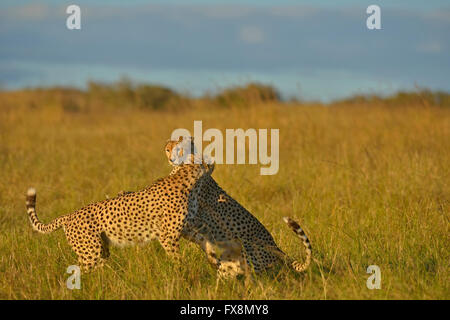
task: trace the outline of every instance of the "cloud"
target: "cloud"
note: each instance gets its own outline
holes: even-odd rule
[[[320,12],[320,9],[316,7],[306,6],[283,6],[281,7],[272,7],[268,10],[271,14],[275,16],[292,17],[299,18],[306,17],[310,17]]]
[[[442,9],[434,11],[425,13],[424,14],[424,18],[429,20],[430,21],[439,21],[447,23],[450,23],[450,10],[448,9]]]
[[[298,80],[314,97],[349,92],[352,86],[358,87],[360,78],[353,75],[391,79],[393,83],[407,83],[413,81],[430,87],[447,88],[450,63],[448,56],[448,11],[432,12],[389,10],[382,14],[384,32],[370,32],[365,27],[365,11],[347,7],[332,8],[296,6],[286,7],[268,6],[160,5],[154,4],[118,6],[81,4],[83,29],[79,31],[67,31],[65,7],[56,2],[52,5],[7,6],[0,13],[0,81],[22,85],[42,85],[42,79],[49,79],[44,84],[81,83],[86,79],[99,77],[103,80],[113,79],[123,73],[146,80],[179,86],[195,80],[195,88],[203,88],[223,74],[265,74],[255,79],[274,80],[283,92],[295,92]],[[20,71],[35,70],[22,63],[28,62],[36,64],[38,73],[21,73],[19,78],[15,77],[16,70],[1,68],[11,64],[11,60],[21,63]],[[315,88],[308,86],[309,78],[307,74],[318,69],[326,70],[316,77]],[[190,70],[204,73],[194,80]],[[327,71],[338,69],[348,71],[344,75]],[[185,78],[167,71],[187,72]],[[239,77],[234,75],[228,83],[233,83]],[[320,87],[321,80],[330,85]],[[51,69],[57,64],[65,67]],[[349,86],[337,86],[342,82]],[[135,70],[145,70],[142,74]]]
[[[421,43],[417,46],[417,50],[418,52],[436,54],[441,53],[443,48],[442,47],[441,43],[440,43],[437,41],[433,41],[431,42]]]
[[[245,26],[240,29],[239,34],[240,39],[247,43],[252,44],[256,44],[264,42],[264,34],[263,30],[259,27],[255,26]]]
[[[6,13],[9,18],[25,20],[41,21],[46,19],[54,13],[54,10],[51,10],[51,8],[44,4],[32,3],[33,4],[22,5],[24,6],[11,7],[6,10],[1,10]]]
[[[215,19],[228,19],[241,18],[255,12],[255,8],[251,7],[234,5],[215,5],[213,6],[195,6],[191,7],[195,11],[200,13],[207,17]]]

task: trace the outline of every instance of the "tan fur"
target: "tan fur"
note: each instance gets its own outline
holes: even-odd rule
[[[303,241],[307,255],[304,263],[297,262],[287,256],[276,244],[272,236],[262,224],[248,211],[222,189],[211,176],[205,176],[199,192],[198,201],[199,207],[196,218],[193,222],[197,229],[198,235],[202,240],[197,242],[205,251],[209,261],[217,267],[221,276],[232,276],[245,273],[252,268],[256,273],[270,268],[278,262],[283,261],[299,272],[306,270],[311,260],[311,246],[308,239],[298,224],[291,219],[285,218],[286,223]],[[173,168],[171,175],[177,174],[181,167],[173,163],[173,150],[182,140],[174,141],[168,141],[165,148],[166,155]],[[217,247],[223,251],[220,259],[213,247]],[[194,139],[189,138],[192,144]]]
[[[42,233],[48,233],[63,227],[68,242],[77,255],[80,266],[84,272],[91,271],[104,264],[105,259],[109,256],[109,244],[128,245],[145,242],[157,238],[169,256],[176,260],[180,260],[179,247],[179,237],[192,238],[194,234],[194,228],[190,225],[198,209],[197,195],[204,177],[210,175],[215,167],[211,165],[199,164],[196,165],[181,165],[176,174],[158,180],[147,188],[141,191],[123,194],[114,198],[95,203],[69,214],[57,218],[47,225],[40,222],[35,211],[36,193],[34,189],[28,189],[26,205],[30,221],[34,229]]]

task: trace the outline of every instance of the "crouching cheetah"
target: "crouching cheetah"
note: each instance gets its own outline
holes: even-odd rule
[[[33,228],[41,233],[49,233],[63,227],[68,242],[77,255],[80,268],[84,272],[89,272],[104,264],[105,259],[109,256],[109,244],[123,245],[141,243],[154,239],[158,239],[168,255],[176,260],[180,260],[179,249],[179,240],[181,236],[189,236],[186,230],[191,230],[188,225],[198,207],[197,200],[198,192],[204,177],[212,173],[214,166],[202,163],[194,165],[181,165],[176,174],[158,180],[150,186],[141,191],[129,193],[89,205],[72,213],[57,218],[48,224],[40,222],[35,211],[36,193],[33,188],[28,189],[26,201],[28,215]]]
[[[287,217],[283,218],[287,224],[301,239],[306,251],[306,260],[302,263],[289,258],[276,244],[273,238],[266,228],[248,211],[222,189],[210,175],[205,177],[202,184],[199,188],[197,217],[191,223],[198,231],[196,242],[201,245],[207,255],[208,260],[217,267],[220,276],[229,277],[245,273],[252,267],[256,273],[271,268],[277,262],[285,262],[296,271],[303,272],[309,266],[311,259],[311,246],[309,240],[298,223]],[[180,165],[180,159],[187,159],[190,153],[192,162],[195,152],[192,136],[178,141],[168,141],[165,148],[166,156],[173,167],[171,175],[176,175],[178,171],[186,164]],[[218,247],[223,253],[219,259],[217,256],[214,247]]]

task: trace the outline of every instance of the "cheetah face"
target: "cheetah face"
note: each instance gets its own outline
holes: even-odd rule
[[[169,164],[174,166],[175,164],[174,165],[173,161],[175,157],[172,156],[172,151],[177,142],[173,141],[170,141],[166,144],[165,149],[166,157],[167,157]]]
[[[165,148],[165,152],[168,159],[170,165],[175,166],[185,163],[192,163],[194,156],[196,153],[196,149],[193,141],[193,137],[180,137],[179,141],[168,141]]]
[[[211,165],[215,162],[214,158],[210,156],[203,155],[199,153],[194,143],[194,137],[180,137],[178,141],[169,140],[165,147],[165,152],[168,159],[169,164],[173,166],[183,165],[181,164],[205,163]]]

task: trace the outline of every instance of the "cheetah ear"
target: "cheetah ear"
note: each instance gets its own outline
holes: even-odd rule
[[[182,142],[184,138],[183,136],[180,136],[177,141],[175,140],[173,140],[170,138],[166,140],[166,144],[168,144],[168,143],[176,141],[177,142]]]
[[[186,141],[194,142],[192,141],[194,141],[194,137],[190,136],[185,136],[182,138],[187,140]]]
[[[182,141],[189,142],[193,143],[194,141],[194,137],[190,136],[180,136],[178,140],[178,142],[184,142]]]
[[[194,137],[190,136],[184,138],[186,138],[186,144],[190,144],[192,147],[194,144]]]

